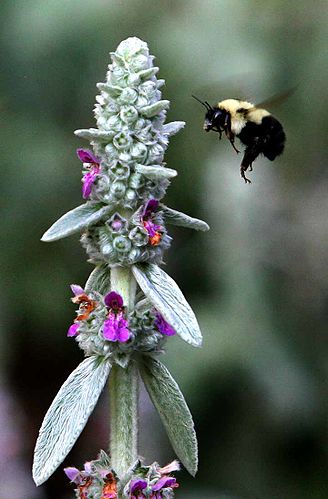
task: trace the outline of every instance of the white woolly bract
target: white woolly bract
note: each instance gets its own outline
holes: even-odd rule
[[[99,398],[108,377],[111,367],[108,361],[102,361],[96,357],[89,357],[82,362],[70,375],[60,389],[44,418],[37,441],[35,449],[33,467],[33,478],[36,485],[40,485],[48,479],[65,458],[73,446],[83,429]]]
[[[155,307],[183,340],[192,345],[198,347],[202,345],[202,335],[195,315],[180,289],[174,280],[160,268],[156,264],[132,265],[132,271],[140,287],[148,299],[152,302]]]

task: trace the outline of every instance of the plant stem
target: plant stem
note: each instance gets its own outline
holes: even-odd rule
[[[123,299],[124,304],[129,310],[133,308],[135,300],[136,286],[136,282],[131,270],[127,267],[112,267],[111,270],[111,290],[115,291],[121,295]]]
[[[138,396],[138,376],[136,368],[132,360],[129,365],[124,369],[117,365],[113,366],[109,381],[110,393],[110,416],[111,420],[110,443],[110,451],[112,466],[120,479],[128,469],[137,459],[137,420],[138,416],[137,412]],[[133,307],[135,299],[136,286],[136,282],[129,268],[116,267],[111,269],[111,290],[118,292],[122,297],[125,306],[129,309]]]

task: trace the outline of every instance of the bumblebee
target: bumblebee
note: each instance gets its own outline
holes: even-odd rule
[[[237,153],[239,152],[234,143],[236,136],[244,146],[245,145],[244,155],[240,167],[240,173],[246,184],[251,182],[244,173],[248,170],[252,172],[252,164],[261,153],[271,161],[272,161],[283,152],[286,138],[283,128],[280,122],[267,111],[248,102],[236,99],[228,99],[221,101],[216,105],[212,106],[206,101],[204,102],[194,96],[192,96],[206,108],[205,120],[203,128],[207,132],[212,130],[219,133],[220,140],[223,132],[224,133]]]

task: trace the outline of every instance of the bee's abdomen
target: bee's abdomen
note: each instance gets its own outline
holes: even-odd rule
[[[263,143],[263,153],[268,159],[272,161],[279,155],[283,152],[286,139],[286,137],[282,126],[278,120],[271,116],[263,118],[262,122],[265,132]]]
[[[248,146],[257,146],[258,151],[272,161],[283,152],[286,138],[283,128],[279,121],[270,115],[263,118],[260,124],[256,124],[250,121],[247,122],[238,136],[242,143]]]

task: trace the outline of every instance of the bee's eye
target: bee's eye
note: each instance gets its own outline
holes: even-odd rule
[[[213,118],[214,120],[218,120],[222,119],[223,114],[221,110],[216,110],[218,111],[215,111]]]

